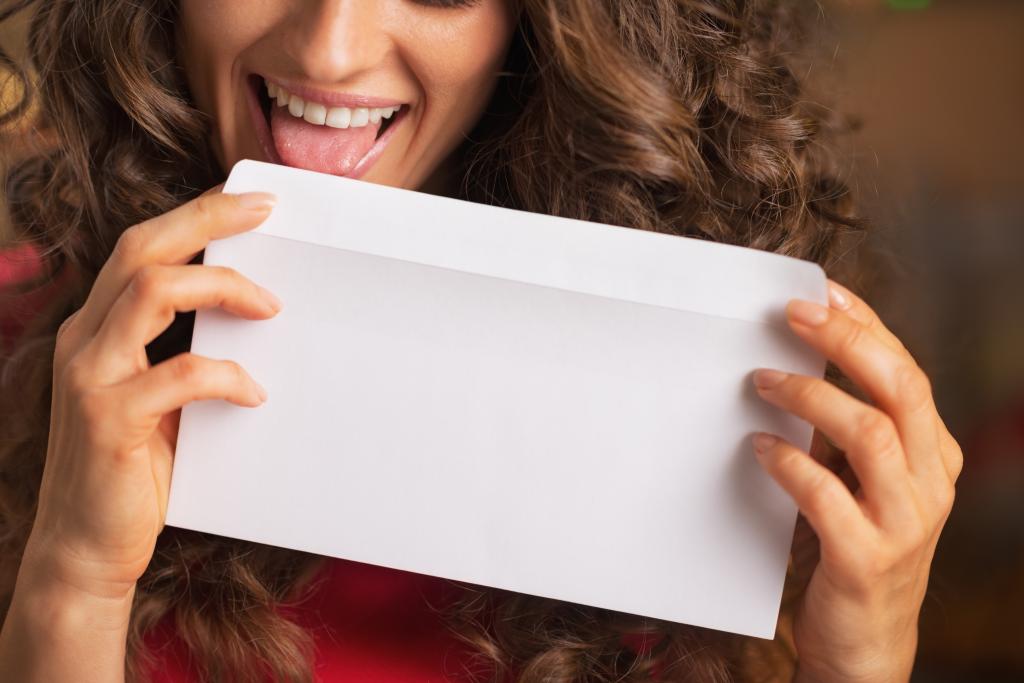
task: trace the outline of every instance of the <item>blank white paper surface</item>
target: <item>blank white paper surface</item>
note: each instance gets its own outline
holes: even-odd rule
[[[192,352],[238,361],[268,390],[269,400],[255,409],[212,400],[190,403],[182,413],[167,516],[170,525],[457,580],[766,638],[773,638],[797,508],[759,467],[748,439],[758,429],[779,434],[803,448],[810,446],[811,426],[764,403],[752,389],[750,373],[760,366],[822,377],[825,362],[786,329],[782,310],[791,297],[827,303],[825,275],[815,264],[750,249],[487,206],[245,159],[234,166],[224,191],[269,190],[279,203],[259,229],[209,244],[204,263],[231,266],[281,297],[285,308],[271,320],[247,321],[215,309],[197,312]]]

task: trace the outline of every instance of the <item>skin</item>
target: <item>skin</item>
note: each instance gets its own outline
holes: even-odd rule
[[[198,107],[214,116],[213,147],[223,169],[244,158],[265,160],[249,112],[243,75],[254,72],[272,79],[294,80],[317,89],[391,99],[407,104],[409,112],[382,155],[361,178],[365,181],[412,189],[427,189],[439,186],[447,157],[479,118],[491,94],[518,16],[505,0],[480,0],[466,7],[439,6],[452,0],[432,0],[433,5],[404,0],[301,2],[291,0],[251,3],[185,0],[178,29],[178,54]]]
[[[820,541],[820,558],[796,616],[793,632],[799,659],[796,681],[909,681],[917,645],[917,623],[938,538],[954,501],[954,486],[963,465],[963,453],[938,414],[928,378],[898,339],[889,331],[867,304],[837,283],[829,281],[830,307],[794,299],[787,305],[787,321],[795,334],[831,361],[868,394],[870,405],[820,379],[761,369],[754,374],[755,387],[766,401],[806,420],[843,450],[861,485],[854,492],[816,458],[773,435],[754,435],[754,453],[767,472],[791,495]]]
[[[170,324],[175,312],[214,307],[254,320],[272,318],[281,307],[273,295],[231,269],[187,263],[210,241],[253,229],[271,212],[274,198],[264,193],[223,194],[218,186],[191,202],[125,231],[98,277],[85,304],[60,326],[55,350],[50,435],[38,510],[0,640],[0,670],[18,681],[123,681],[127,630],[135,586],[150,560],[164,520],[180,407],[194,400],[218,398],[246,407],[259,406],[267,395],[239,364],[184,353],[150,368],[144,347]],[[770,435],[755,436],[753,452],[768,472],[790,494],[821,541],[821,554],[795,622],[799,681],[908,681],[916,648],[918,616],[938,535],[949,513],[963,455],[937,413],[927,378],[905,349],[864,302],[832,282],[829,308],[794,300],[787,308],[788,323],[799,337],[843,369],[870,397],[870,405],[816,378],[759,371],[753,377],[762,398],[806,420],[845,451],[862,486],[854,493],[815,458]],[[196,100],[215,120],[213,144],[225,169],[242,157],[262,158],[243,99],[243,71],[262,70],[321,84],[336,83],[339,90],[399,98],[411,105],[409,119],[364,180],[419,189],[441,183],[448,155],[480,114],[514,23],[502,2],[486,0],[456,10],[421,6],[408,1],[219,3],[190,0],[183,3],[181,55]]]

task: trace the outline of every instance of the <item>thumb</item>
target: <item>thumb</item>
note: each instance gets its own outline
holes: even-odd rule
[[[222,192],[225,182],[222,182],[214,186],[203,192],[200,196],[204,196],[218,193]]]

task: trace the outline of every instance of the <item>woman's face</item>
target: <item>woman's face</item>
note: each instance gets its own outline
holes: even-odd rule
[[[422,187],[477,121],[492,91],[517,19],[508,0],[262,0],[253,3],[230,0],[183,0],[177,36],[180,59],[197,105],[213,119],[212,145],[224,171],[243,158],[257,159],[411,189]],[[267,98],[267,83],[277,98]]]

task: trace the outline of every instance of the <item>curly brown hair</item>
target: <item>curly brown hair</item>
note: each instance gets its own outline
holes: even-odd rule
[[[774,0],[522,0],[521,20],[491,106],[458,152],[462,176],[458,194],[470,200],[753,247],[815,261],[833,273],[848,250],[843,245],[860,231],[834,152],[821,143],[838,126],[827,109],[810,103],[797,61],[817,3]],[[48,143],[10,164],[6,172],[6,198],[16,238],[36,244],[44,260],[43,274],[30,288],[71,273],[2,364],[0,456],[0,609],[7,612],[21,555],[33,521],[48,438],[52,360],[57,327],[83,300],[125,228],[171,209],[224,179],[209,144],[209,117],[195,106],[175,57],[177,3],[172,0],[21,0],[0,4],[0,22],[33,5],[28,40],[28,67],[22,69],[4,54],[0,63],[24,78],[24,97],[0,116],[8,134],[36,96],[38,117],[32,124]],[[643,680],[659,665],[662,680],[726,682],[781,677],[792,671],[793,652],[786,636],[786,606],[799,592],[814,544],[804,532],[795,547],[778,640],[772,642],[470,585],[445,613],[451,628],[478,652],[495,682],[513,675],[524,681]],[[311,637],[274,608],[302,595],[321,557],[168,526],[137,589],[128,643],[127,679],[139,680],[148,660],[143,636],[168,613],[207,679],[310,681]],[[184,313],[147,349],[153,363],[188,347],[192,316]],[[621,635],[639,630],[657,636],[655,648],[638,654],[624,647]]]

